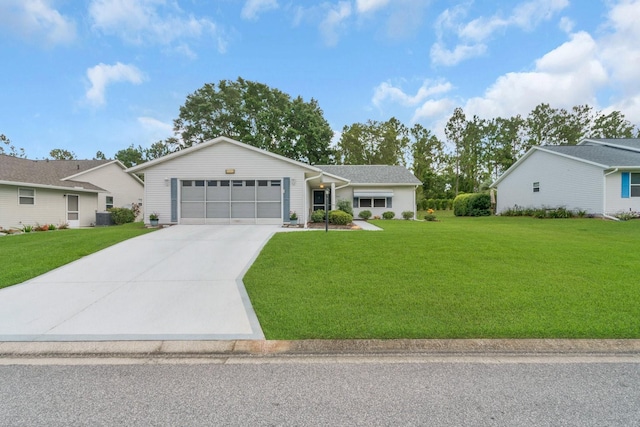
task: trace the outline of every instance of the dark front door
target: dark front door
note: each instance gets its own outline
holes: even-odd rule
[[[325,210],[325,189],[320,189],[318,190],[313,190],[313,211],[320,210]],[[331,198],[330,193],[326,202],[330,211]]]

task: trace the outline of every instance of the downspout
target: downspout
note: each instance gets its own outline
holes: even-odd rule
[[[308,188],[308,181],[313,179],[320,178],[324,175],[322,171],[319,175],[310,177],[305,179],[304,196],[304,229],[308,228],[307,226],[309,218],[308,207],[307,209],[308,196],[307,192]]]
[[[617,172],[618,172],[619,168],[616,168],[612,171],[604,174],[603,181],[604,179],[603,196],[603,218],[612,220],[617,221],[619,221],[619,219],[615,217],[607,215],[606,212],[606,206],[607,184],[607,176],[608,176]]]
[[[414,187],[413,198],[413,204],[414,216],[414,220],[417,220],[417,209],[416,192],[419,185],[417,185]]]

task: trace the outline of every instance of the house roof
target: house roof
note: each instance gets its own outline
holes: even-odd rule
[[[348,179],[352,185],[363,184],[388,184],[411,185],[418,185],[422,184],[412,173],[403,166],[396,165],[392,166],[386,165],[319,165],[315,166],[325,172]]]
[[[640,169],[640,139],[585,139],[576,145],[542,146],[534,146],[523,156],[501,175],[490,187],[495,187],[533,153],[537,151],[542,151],[596,166],[602,168],[603,170],[619,168],[634,169]]]
[[[602,145],[609,146],[617,148],[627,149],[640,152],[640,138],[622,138],[614,139],[592,138],[582,140],[577,144],[581,146],[586,145]]]
[[[574,146],[546,146],[540,147],[546,151],[550,151],[593,163],[607,169],[618,167],[640,167],[640,152],[626,150],[604,145],[579,145]]]
[[[94,192],[106,191],[104,189],[87,182],[76,180],[67,180],[67,178],[111,162],[110,160],[34,160],[19,158],[12,156],[4,155],[0,155],[0,182],[18,185],[30,185],[40,187],[48,187],[79,190]]]

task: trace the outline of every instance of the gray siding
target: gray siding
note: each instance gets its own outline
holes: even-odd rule
[[[603,214],[604,181],[602,168],[572,159],[536,150],[498,184],[497,193],[497,214],[516,205],[523,207],[558,207],[563,206],[569,209],[581,209],[594,214]],[[539,182],[540,192],[533,192],[533,182]]]

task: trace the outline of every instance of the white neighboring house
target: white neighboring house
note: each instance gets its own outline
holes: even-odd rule
[[[497,188],[497,198],[496,213],[500,214],[504,210],[517,206],[522,208],[561,207],[574,210],[579,209],[591,214],[608,216],[621,211],[640,211],[640,139],[585,139],[574,146],[534,146],[493,183],[492,188]]]
[[[48,224],[60,225],[68,224],[71,228],[89,226],[96,223],[96,212],[105,212],[110,207],[124,207],[131,208],[132,203],[142,203],[144,185],[138,177],[125,172],[125,166],[117,160],[33,160],[4,155],[0,155],[0,228],[20,228],[25,225]]]
[[[158,213],[160,224],[281,224],[290,222],[290,212],[295,211],[301,223],[306,224],[313,210],[324,209],[326,203],[330,209],[335,209],[337,200],[343,198],[356,203],[355,214],[366,206],[373,212],[394,211],[399,218],[404,210],[415,212],[415,188],[422,183],[403,166],[313,166],[245,144],[227,137],[219,137],[128,169],[129,173],[145,173],[145,222],[149,222],[149,213]]]

